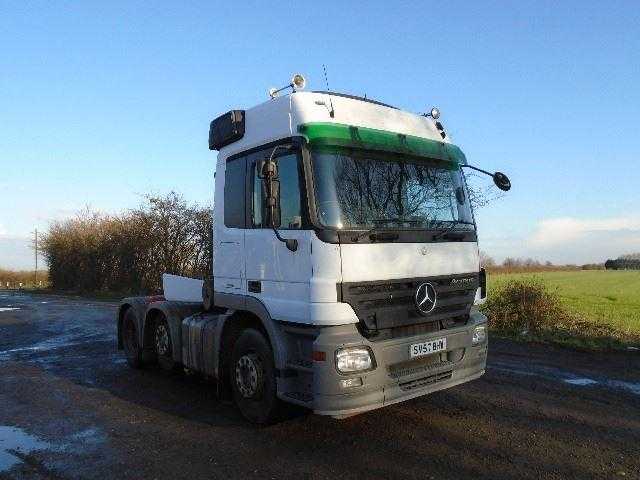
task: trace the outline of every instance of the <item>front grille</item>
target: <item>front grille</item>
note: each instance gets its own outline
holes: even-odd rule
[[[408,391],[424,387],[428,385],[451,379],[453,370],[447,371],[435,374],[418,379],[407,382],[402,383],[398,384],[403,391]]]
[[[397,329],[415,325],[431,324],[426,331],[433,331],[463,324],[467,319],[479,284],[478,272],[458,275],[382,281],[342,283],[339,287],[340,300],[352,306],[362,324],[363,331],[375,335],[384,330],[388,330],[384,336],[385,338],[412,335],[411,330],[403,331]],[[417,310],[414,300],[416,288],[424,282],[431,283],[437,292],[437,300],[435,308],[427,315],[423,315]],[[460,279],[469,279],[463,286]]]

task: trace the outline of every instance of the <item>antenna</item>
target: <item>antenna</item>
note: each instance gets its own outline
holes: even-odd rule
[[[324,63],[323,66],[324,76],[327,94],[329,94],[330,89],[329,88],[326,65]],[[333,107],[331,95],[329,95],[330,105],[331,108],[329,113],[331,118],[334,118],[334,107]]]

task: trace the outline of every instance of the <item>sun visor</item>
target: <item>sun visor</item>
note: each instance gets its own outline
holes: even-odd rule
[[[312,146],[332,146],[387,151],[420,157],[433,158],[459,164],[466,164],[466,158],[463,152],[455,145],[430,139],[382,130],[335,123],[322,122],[301,124],[297,130],[305,136]]]

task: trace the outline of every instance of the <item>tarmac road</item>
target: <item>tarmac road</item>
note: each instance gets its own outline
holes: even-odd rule
[[[260,429],[246,423],[232,405],[217,401],[212,384],[203,383],[194,376],[171,375],[155,370],[131,371],[115,345],[115,304],[65,297],[21,294],[0,291],[0,479],[137,478],[167,479],[288,478],[394,478],[407,479],[640,478],[640,352],[593,354],[492,340],[486,376],[469,384],[341,421],[299,412],[280,424]]]

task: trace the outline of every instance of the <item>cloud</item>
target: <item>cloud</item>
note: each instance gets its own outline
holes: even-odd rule
[[[34,252],[31,245],[30,239],[25,238],[5,237],[0,237],[0,269],[20,270],[24,270],[33,268],[34,262]],[[44,265],[43,261],[40,265]]]
[[[582,219],[569,217],[546,219],[539,222],[530,238],[525,243],[528,256],[549,259],[557,263],[581,263],[602,262],[608,258],[615,258],[622,254],[640,251],[640,216]]]
[[[640,217],[630,217],[626,218],[622,217],[602,219],[579,219],[568,217],[563,218],[547,219],[539,222],[536,230],[530,240],[530,245],[535,248],[541,248],[552,247],[566,244],[572,242],[583,240],[589,237],[603,233],[640,233]]]
[[[514,232],[509,230],[507,226],[487,235],[480,229],[480,248],[499,262],[508,257],[536,259],[540,261],[550,261],[556,264],[572,264],[601,263],[610,258],[616,258],[621,255],[640,251],[640,216],[632,215],[625,217],[592,218],[588,219],[571,217],[548,218],[540,221],[529,231]]]

